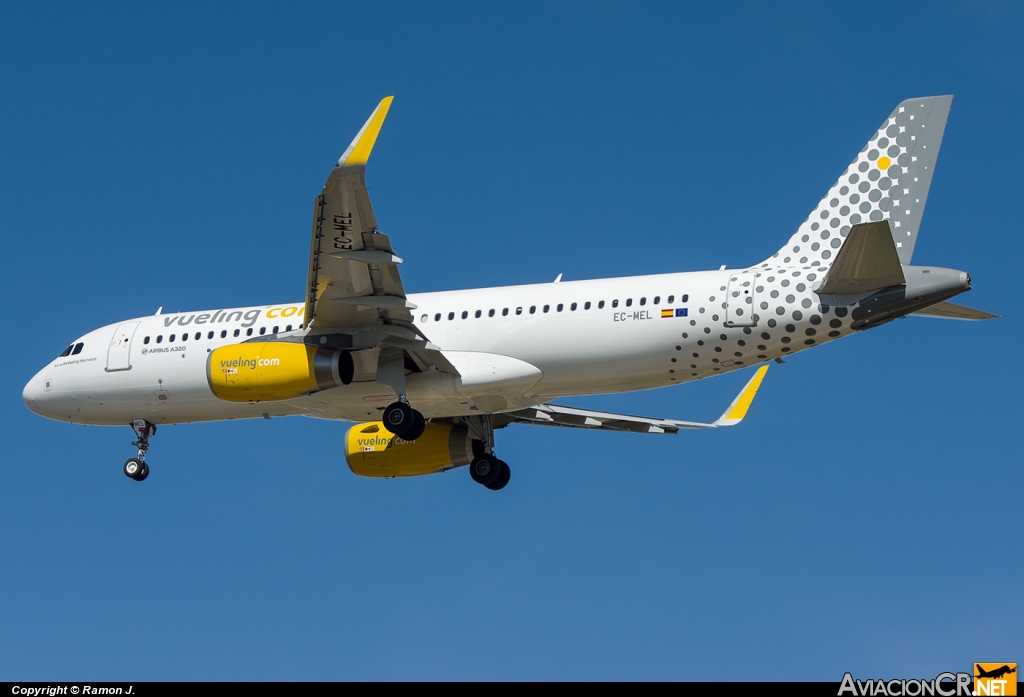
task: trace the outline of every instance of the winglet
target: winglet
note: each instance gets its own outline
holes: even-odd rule
[[[394,96],[386,96],[379,104],[338,161],[337,166],[347,166],[366,165]]]
[[[722,416],[715,422],[714,426],[730,426],[738,424],[745,416],[755,396],[768,369],[766,365],[759,368]]]

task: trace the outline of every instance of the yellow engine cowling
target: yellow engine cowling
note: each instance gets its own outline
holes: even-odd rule
[[[355,369],[349,352],[286,342],[260,342],[235,344],[217,348],[208,355],[207,377],[212,391],[220,399],[232,402],[276,401],[297,397],[301,395],[350,383]]]
[[[388,431],[381,421],[354,425],[347,433],[345,455],[349,468],[357,475],[369,477],[407,477],[434,473],[470,463],[474,456],[474,446],[482,451],[482,442],[472,439],[466,429],[445,424],[427,423],[422,435],[414,441],[405,441]]]

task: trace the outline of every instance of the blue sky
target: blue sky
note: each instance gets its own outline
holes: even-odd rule
[[[1020,322],[1016,306],[1020,258],[1024,10],[1016,3],[666,4],[519,3],[355,4],[6,4],[0,11],[0,216],[6,325],[0,513],[0,679],[720,679],[820,679],[930,676],[977,662],[1024,660],[1021,535]],[[94,327],[156,311],[295,301],[303,296],[312,203],[332,164],[382,96],[396,97],[367,173],[377,217],[402,257],[405,286],[416,291],[703,269],[757,263],[782,245],[894,106],[905,97],[956,94],[914,262],[968,270],[976,287],[960,301],[1004,316],[985,324],[909,318],[794,357],[771,369],[746,422],[733,430],[662,437],[512,427],[498,434],[498,453],[514,467],[511,485],[497,495],[473,483],[464,470],[413,480],[375,481],[351,475],[340,451],[347,424],[299,419],[162,427],[150,453],[153,474],[142,486],[123,477],[130,430],[62,425],[30,414],[19,397],[24,382],[73,339]],[[568,401],[586,406],[697,420],[715,418],[749,376],[745,373],[677,388]]]

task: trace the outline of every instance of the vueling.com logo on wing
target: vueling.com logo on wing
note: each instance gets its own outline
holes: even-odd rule
[[[1017,663],[974,663],[974,695],[979,697],[992,695],[1007,696],[1017,696]]]

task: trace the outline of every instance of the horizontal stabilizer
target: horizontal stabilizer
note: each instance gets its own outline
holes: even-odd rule
[[[766,364],[758,369],[719,419],[712,423],[704,423],[626,415],[569,407],[548,403],[525,409],[495,415],[495,426],[499,427],[512,423],[518,423],[641,433],[674,434],[683,429],[697,429],[714,428],[737,425],[744,418],[768,369]]]
[[[817,292],[821,294],[842,295],[857,294],[906,283],[888,220],[874,222],[854,225],[848,234],[847,238]]]
[[[912,313],[916,315],[951,319],[968,320],[981,320],[997,318],[1000,316],[994,314],[946,302],[942,302]]]

